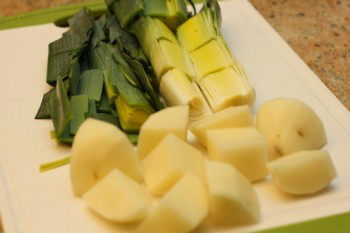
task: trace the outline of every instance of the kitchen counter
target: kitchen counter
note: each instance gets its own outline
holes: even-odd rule
[[[319,77],[322,81],[346,107],[350,110],[350,0],[312,0],[304,1],[282,0],[249,0],[254,6],[304,61]],[[71,3],[86,2],[86,0],[1,0],[0,5],[0,16],[12,15],[49,7],[53,7]]]

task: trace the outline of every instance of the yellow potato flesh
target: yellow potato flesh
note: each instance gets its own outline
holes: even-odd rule
[[[142,162],[142,168],[146,186],[152,194],[159,196],[163,195],[171,186],[175,184],[180,177],[186,172],[190,172],[198,177],[203,182],[207,181],[205,172],[204,159],[201,152],[177,137],[170,134],[164,138],[151,152]]]
[[[145,233],[182,233],[189,232],[196,228],[207,215],[208,213],[208,206],[207,191],[203,183],[195,176],[190,173],[186,173],[182,177],[164,196],[149,214],[142,224],[140,226],[139,231]]]
[[[242,127],[253,126],[254,122],[250,108],[247,104],[243,106],[230,107],[215,113],[191,125],[190,131],[195,135],[202,145],[206,146],[206,134],[208,130],[212,129],[216,129],[236,127]]]
[[[187,140],[187,132],[189,113],[188,106],[178,106],[174,107],[170,107],[155,113],[150,116],[146,121],[141,128],[138,142],[137,149],[140,159],[145,158],[150,152],[166,135],[170,133],[176,135],[181,139],[185,141]]]
[[[82,196],[89,207],[98,214],[107,219],[112,221],[124,223],[142,220],[146,216],[147,212],[151,205],[151,200],[141,185],[121,172],[117,169],[113,169],[101,180]]]
[[[217,161],[207,161],[206,165],[207,169],[207,173],[209,194],[210,216],[213,223],[217,225],[224,225],[247,224],[256,222],[259,220],[260,210],[258,200],[251,184],[240,172],[231,165]]]
[[[213,159],[223,161],[229,163],[239,170],[248,180],[252,181],[261,179],[266,176],[268,172],[267,167],[268,157],[267,144],[263,136],[253,127],[247,127],[243,128],[234,128],[210,130],[207,133],[207,145],[209,157]]]
[[[102,121],[91,119],[87,119],[79,128],[73,142],[72,149],[72,155],[70,163],[70,175],[73,191],[76,196],[81,196],[109,172],[114,168],[117,168],[132,178],[138,181],[142,181],[141,169],[139,160],[135,149],[128,139],[126,135],[115,126],[111,124]]]

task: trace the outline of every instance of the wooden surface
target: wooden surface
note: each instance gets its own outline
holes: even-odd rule
[[[304,1],[282,0],[250,0],[254,6],[304,61],[319,77],[342,103],[350,110],[350,5],[350,0],[312,0]],[[87,0],[0,0],[0,16],[5,16],[28,12],[34,10],[63,5],[72,3],[87,2]]]

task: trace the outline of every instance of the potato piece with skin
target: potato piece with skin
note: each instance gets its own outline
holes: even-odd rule
[[[213,114],[191,125],[190,130],[197,138],[203,146],[206,146],[206,134],[208,130],[213,129],[229,128],[236,127],[242,127],[253,126],[254,122],[252,114],[249,105],[245,105],[242,106],[229,107]]]
[[[207,161],[206,164],[209,194],[210,218],[215,225],[224,225],[245,224],[254,223],[258,221],[260,217],[260,209],[257,197],[250,182],[236,169],[232,165],[217,161]]]
[[[275,160],[269,163],[268,166],[273,181],[276,186],[285,192],[291,194],[313,194],[323,189],[337,176],[336,171],[329,154],[326,150],[316,150],[312,151],[303,151],[297,152]]]
[[[171,188],[185,172],[190,172],[195,175],[204,183],[206,182],[206,176],[205,171],[204,158],[201,151],[198,150],[172,134],[169,134],[160,142],[142,162],[143,176],[144,176],[145,184],[152,194],[159,196],[163,195],[169,188]]]
[[[187,140],[187,131],[189,119],[189,111],[188,106],[178,106],[174,107],[170,107],[162,110],[151,115],[141,127],[137,147],[139,158],[141,159],[145,158],[150,152],[166,135],[170,133],[176,135],[181,139],[185,141]]]
[[[137,181],[142,181],[141,168],[139,160],[135,149],[128,139],[126,135],[115,126],[105,122],[93,119],[88,119],[79,127],[72,146],[72,154],[70,162],[70,177],[73,191],[76,196],[80,196],[86,192],[109,172],[114,168],[118,168],[126,174]]]
[[[264,137],[258,130],[253,127],[246,127],[244,128],[234,128],[210,130],[207,133],[207,145],[209,157],[215,160],[218,160],[226,162],[232,165],[240,171],[248,180],[253,181],[264,178],[268,173],[267,167],[268,157],[267,144]]]
[[[194,175],[190,173],[185,173],[177,183],[168,191],[154,208],[150,212],[139,228],[139,232],[148,233],[182,233],[189,232],[196,228],[204,219],[208,213],[208,202],[207,191],[204,184]]]
[[[133,222],[142,220],[147,214],[148,210],[151,206],[151,198],[142,187],[141,185],[117,169],[113,169],[102,179],[88,191],[83,196],[83,198],[91,209],[103,217],[109,220],[121,223]]]
[[[300,101],[295,99],[283,98],[278,98],[266,102],[261,105],[257,113],[256,122],[256,126],[261,133],[266,137],[269,148],[269,159],[270,161],[288,154],[303,150],[313,150],[321,148],[327,141],[326,133],[322,121],[311,108],[311,107]]]

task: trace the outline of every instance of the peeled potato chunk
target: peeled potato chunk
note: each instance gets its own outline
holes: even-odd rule
[[[322,121],[312,109],[312,108],[299,100],[287,98],[278,98],[266,102],[261,105],[257,113],[256,122],[256,126],[261,133],[266,137],[269,147],[269,159],[270,161],[288,154],[304,150],[313,150],[320,149],[327,141],[325,130]]]
[[[297,152],[275,160],[269,163],[268,166],[273,181],[276,186],[285,192],[291,194],[313,194],[323,189],[337,176],[336,171],[329,154],[326,150],[316,150],[312,151],[303,151]]]
[[[207,191],[203,183],[194,175],[190,173],[186,173],[181,178],[163,197],[155,207],[150,212],[144,221],[139,227],[139,231],[145,233],[184,233],[189,232],[196,228],[208,214],[208,206]]]
[[[151,115],[141,127],[138,142],[137,148],[140,159],[145,158],[148,154],[167,134],[171,133],[177,136],[185,141],[187,140],[187,131],[188,125],[189,111],[188,106],[177,106],[175,107],[170,107],[155,113]]]
[[[103,217],[109,220],[122,223],[132,222],[141,220],[146,216],[147,212],[151,205],[151,199],[141,185],[121,172],[117,169],[113,169],[101,180],[82,196],[83,198],[91,209]]]
[[[207,133],[207,142],[208,154],[212,159],[226,162],[232,165],[240,171],[248,180],[252,181],[261,179],[268,174],[267,166],[268,158],[267,144],[264,137],[258,130],[253,127],[247,127],[243,128],[234,128],[210,130]]]
[[[76,196],[81,196],[100,180],[110,171],[114,168],[117,168],[129,176],[137,181],[142,181],[141,166],[135,149],[125,134],[114,125],[101,121],[93,119],[87,119],[79,128],[73,142],[71,159],[70,164],[70,175],[73,191]]]
[[[216,129],[236,127],[240,127],[253,126],[254,122],[250,108],[247,104],[246,106],[241,106],[229,107],[213,114],[191,125],[190,131],[191,131],[204,146],[206,146],[206,132],[211,129]]]
[[[232,165],[217,161],[207,161],[206,163],[208,183],[209,195],[210,216],[213,223],[217,225],[227,225],[256,223],[259,219],[260,213],[260,209],[257,197],[250,182],[236,169]]]
[[[152,194],[159,196],[163,195],[171,186],[175,184],[182,175],[186,172],[190,172],[198,177],[204,183],[206,179],[204,160],[202,153],[198,150],[172,134],[169,134],[160,142],[142,162],[143,173],[146,186]]]

